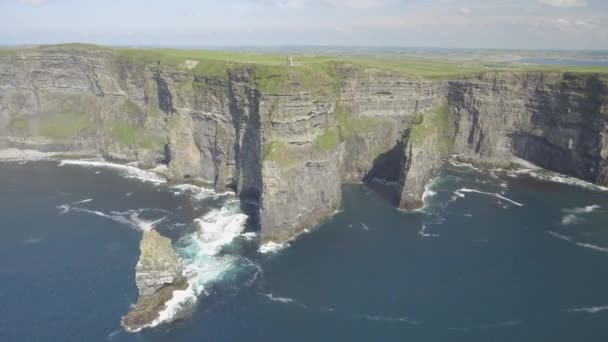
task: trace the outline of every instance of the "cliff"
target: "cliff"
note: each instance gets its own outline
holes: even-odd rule
[[[250,216],[259,222],[262,241],[283,241],[332,214],[341,204],[341,182],[365,182],[387,191],[397,206],[405,208],[420,208],[425,183],[433,176],[444,157],[451,153],[474,161],[508,164],[515,156],[549,169],[607,186],[608,182],[608,114],[606,82],[603,74],[515,70],[475,72],[464,76],[430,77],[393,66],[310,58],[290,67],[259,61],[239,61],[236,57],[172,50],[148,50],[110,49],[78,45],[5,50],[0,51],[0,147],[89,154],[123,162],[137,162],[143,169],[166,163],[172,181],[199,180],[218,190],[234,189],[241,198],[260,204],[256,213]]]
[[[183,276],[179,260],[173,249],[170,239],[162,236],[154,230],[144,231],[140,246],[141,253],[136,268],[136,281],[139,292],[139,298],[135,306],[122,320],[122,325],[129,331],[137,331],[151,324],[159,317],[159,313],[165,308],[165,304],[173,297],[173,292],[177,290],[184,290],[188,285],[186,280]]]

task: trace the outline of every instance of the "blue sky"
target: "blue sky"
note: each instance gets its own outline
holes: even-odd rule
[[[604,0],[213,0],[0,0],[0,44],[24,44],[74,42],[86,42],[110,45],[185,45],[206,46],[229,45],[376,45],[442,47],[572,49],[608,49],[608,1]]]

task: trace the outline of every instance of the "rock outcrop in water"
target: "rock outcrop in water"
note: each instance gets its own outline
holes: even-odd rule
[[[171,240],[162,236],[154,230],[144,231],[140,246],[140,257],[136,267],[136,281],[139,292],[139,298],[134,308],[123,318],[122,323],[127,331],[137,331],[151,324],[159,317],[159,313],[165,308],[165,304],[173,297],[174,291],[187,289],[188,283],[183,275],[180,262],[172,247]]]
[[[197,179],[219,190],[234,189],[241,198],[259,203],[258,212],[250,216],[259,221],[262,241],[283,241],[332,214],[341,204],[341,183],[363,181],[388,189],[396,205],[405,208],[421,207],[424,186],[447,155],[456,154],[468,160],[507,165],[517,157],[546,168],[602,185],[608,185],[608,114],[606,81],[599,75],[518,71],[490,72],[449,79],[425,79],[343,62],[331,62],[320,68],[305,65],[270,68],[262,65],[232,64],[214,60],[167,60],[153,52],[73,46],[58,46],[0,52],[0,148],[17,148],[59,152],[80,152],[125,162],[137,162],[143,169],[166,163],[171,180]]]

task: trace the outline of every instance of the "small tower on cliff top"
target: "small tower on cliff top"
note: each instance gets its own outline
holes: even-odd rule
[[[287,66],[292,67],[293,65],[293,56],[289,56],[287,60]]]

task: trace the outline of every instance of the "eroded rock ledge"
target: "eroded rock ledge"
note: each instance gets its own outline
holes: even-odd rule
[[[136,282],[139,292],[139,298],[135,306],[122,320],[122,325],[127,331],[136,332],[149,325],[159,318],[159,313],[165,308],[166,304],[173,296],[174,291],[186,289],[188,285],[186,279],[183,275],[180,262],[172,246],[170,239],[162,236],[155,230],[144,231],[140,246],[140,256],[136,268]]]
[[[56,46],[0,52],[0,148],[33,149],[48,152],[94,151],[113,161],[136,162],[144,169],[166,164],[171,181],[196,180],[220,190],[231,188],[242,198],[259,204],[250,217],[259,222],[262,242],[281,242],[330,215],[341,205],[341,182],[381,182],[390,184],[395,205],[405,208],[419,208],[425,185],[448,153],[487,163],[507,163],[518,157],[545,168],[601,185],[608,185],[608,120],[607,89],[604,75],[518,71],[508,72],[489,72],[448,79],[424,79],[393,71],[388,71],[337,61],[316,69],[303,65],[286,68],[249,65],[226,66],[218,71],[217,62],[201,60],[194,69],[191,62],[174,64],[143,51],[128,51],[135,59],[111,49]]]

